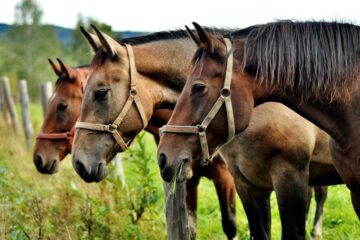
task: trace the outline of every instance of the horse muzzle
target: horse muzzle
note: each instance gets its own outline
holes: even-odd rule
[[[85,182],[90,183],[95,182],[99,182],[106,178],[108,171],[105,160],[99,161],[92,160],[88,162],[83,161],[79,158],[75,157],[73,161],[73,166],[75,170]]]

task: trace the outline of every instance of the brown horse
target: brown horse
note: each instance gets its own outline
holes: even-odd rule
[[[360,27],[348,24],[317,22],[296,23],[288,21],[280,21],[232,34],[232,41],[208,33],[195,23],[197,34],[190,33],[198,47],[193,59],[191,73],[167,127],[162,130],[173,134],[164,134],[160,141],[158,153],[159,161],[164,163],[160,165],[166,179],[175,173],[184,180],[191,175],[191,167],[186,166],[201,159],[209,161],[218,147],[232,138],[234,134],[242,133],[249,125],[254,106],[267,101],[278,101],[290,107],[322,128],[331,135],[330,148],[333,162],[352,193],[353,205],[359,217],[360,210],[360,188],[358,135],[359,115],[358,64],[358,49],[360,42]],[[307,176],[299,178],[298,174],[287,175],[280,171],[276,175],[287,182],[283,189],[293,196],[294,205],[289,205],[288,201],[279,201],[280,209],[284,209],[281,217],[284,227],[285,219],[291,218],[290,214],[296,213],[304,221],[304,189],[301,185]],[[303,225],[299,222],[297,227],[283,230],[283,239],[305,238]],[[191,134],[184,134],[183,126],[195,131]],[[282,150],[275,150],[272,156],[277,157]],[[297,166],[307,170],[308,164]],[[213,106],[216,101],[219,102],[214,110]],[[182,165],[182,172],[176,171]],[[200,145],[197,134],[202,141]],[[283,138],[289,142],[293,139]]]
[[[59,77],[56,83],[56,87],[54,93],[49,102],[41,132],[37,138],[34,150],[34,162],[39,172],[48,174],[52,174],[58,171],[59,167],[59,163],[67,154],[71,152],[74,126],[76,121],[80,114],[80,110],[83,94],[83,87],[86,82],[90,67],[85,65],[77,68],[72,68],[63,63],[58,58],[59,64],[54,64],[50,59],[49,61],[55,73]],[[235,203],[235,188],[233,180],[229,173],[224,173],[227,169],[223,161],[219,158],[218,162],[206,167],[199,168],[198,175],[190,180],[187,185],[187,206],[190,216],[196,219],[197,199],[197,189],[201,175],[212,179],[216,188],[221,208],[223,219],[224,231],[230,238],[235,236],[236,232]],[[146,130],[154,135],[156,142],[159,141],[158,128],[170,118],[171,110],[164,109],[155,111],[147,126]],[[196,229],[192,229],[194,235]]]
[[[74,132],[75,128],[75,124],[78,118],[80,112],[80,108],[83,96],[83,86],[89,70],[88,66],[83,66],[75,68],[70,68],[59,59],[58,58],[59,64],[55,64],[49,59],[50,64],[58,78],[56,82],[56,88],[54,93],[49,102],[41,132],[37,137],[34,149],[33,160],[38,171],[45,174],[52,174],[58,171],[60,161],[64,159],[71,151]]]
[[[103,49],[98,51],[91,65],[94,70],[89,77],[89,83],[85,91],[85,100],[83,104],[80,121],[91,124],[83,126],[77,133],[73,157],[74,165],[80,175],[85,175],[86,181],[93,173],[81,173],[87,169],[99,168],[91,178],[97,181],[106,176],[101,172],[114,153],[121,150],[109,132],[104,135],[102,130],[95,130],[93,126],[99,127],[106,123],[113,123],[118,117],[127,102],[129,86],[133,82],[130,77],[132,70],[129,71],[129,56],[125,47],[103,34],[99,32],[99,36],[102,40]],[[191,53],[194,49],[190,40],[182,31],[182,38],[177,34],[172,33],[149,36],[145,39],[141,38],[136,40],[137,44],[133,45],[133,49],[136,61],[136,89],[149,119],[151,112],[160,110],[173,105],[177,98],[178,93],[185,82],[185,73],[191,58]],[[313,154],[314,165],[311,179],[320,179],[325,182],[318,184],[334,184],[342,181],[330,163],[323,146],[326,142],[327,138],[322,138],[315,127],[303,120],[309,127],[309,138],[313,140],[305,144],[298,133],[292,130],[291,120],[283,122],[284,128],[297,138],[298,142],[288,146],[281,145],[275,146],[270,140],[274,137],[280,138],[284,135],[274,127],[271,133],[263,132],[263,125],[257,129],[257,133],[247,137],[249,143],[254,142],[261,136],[267,136],[267,140],[263,142],[258,142],[257,148],[253,149],[249,146],[244,147],[248,154],[252,152],[260,154],[255,161],[265,161],[268,156],[259,145],[263,145],[274,152],[289,149],[287,159],[292,158],[302,160],[297,155]],[[142,128],[143,122],[139,108],[135,104],[127,114],[118,130],[125,142],[130,141]],[[159,127],[167,122],[169,115],[157,120],[153,115],[149,122]],[[245,206],[248,211],[253,211],[253,206]],[[194,168],[197,172],[200,164],[195,164]],[[321,195],[323,189],[319,189],[317,196]],[[294,119],[299,118],[296,114],[292,113]],[[98,146],[99,138],[103,145]],[[323,175],[328,176],[328,180],[324,179]],[[101,156],[95,159],[91,156]],[[273,118],[277,114],[271,113]],[[153,109],[147,109],[149,105]],[[91,38],[90,43],[95,41]],[[307,180],[303,184],[307,185]]]

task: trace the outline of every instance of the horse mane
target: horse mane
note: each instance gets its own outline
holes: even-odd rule
[[[230,40],[235,39],[239,39],[246,38],[252,30],[253,30],[260,26],[261,25],[254,25],[246,28],[241,29],[234,31],[229,32],[219,36],[220,35],[215,35],[215,37],[218,36],[221,38],[229,38]],[[198,48],[193,57],[191,61],[191,66],[194,66],[196,62],[200,59],[203,54],[203,53],[207,51],[205,48],[201,47],[199,48]],[[221,60],[223,58],[216,52],[212,53],[209,54],[211,54],[213,59],[217,59]]]
[[[141,36],[127,38],[119,40],[119,43],[135,45],[148,43],[156,41],[165,40],[170,40],[183,38],[187,38],[189,37],[187,31],[182,29],[176,29],[178,30],[166,31],[162,31],[149,34]],[[213,34],[218,35],[216,34],[224,35],[236,31],[236,29],[217,28],[209,27],[204,27],[205,30],[210,33]]]
[[[312,21],[302,22],[296,22],[285,20],[261,25],[253,29],[249,32],[244,44],[243,66],[246,72],[256,75],[256,79],[259,84],[263,83],[272,90],[285,92],[290,90],[294,90],[299,94],[302,99],[329,100],[338,100],[348,98],[353,91],[358,87],[360,32],[360,27],[348,23],[326,22],[316,22]]]

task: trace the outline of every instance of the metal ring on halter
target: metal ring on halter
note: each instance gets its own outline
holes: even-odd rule
[[[132,90],[131,88],[129,92],[130,96],[134,97],[138,94],[136,88],[132,88]]]
[[[206,131],[206,128],[203,128],[205,127],[200,124],[198,124],[197,126],[196,124],[196,129],[197,133],[201,133]]]
[[[118,126],[115,124],[109,124],[108,126],[109,126],[108,130],[110,131],[108,132],[113,132],[117,131]]]
[[[68,138],[72,138],[74,136],[73,133],[69,132],[66,132],[66,137]]]
[[[230,97],[231,95],[231,90],[227,88],[222,88],[220,91],[220,95],[224,98]]]

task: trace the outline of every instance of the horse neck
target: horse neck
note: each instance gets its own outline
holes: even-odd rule
[[[354,118],[353,112],[360,112],[360,106],[357,104],[360,100],[360,92],[354,95],[350,101],[346,102],[337,101],[329,102],[314,101],[310,100],[305,100],[300,97],[296,97],[300,94],[294,93],[280,93],[275,90],[266,94],[262,97],[257,96],[255,103],[257,105],[269,101],[279,102],[287,106],[325,131],[332,137],[341,148],[346,149],[350,148],[355,144],[358,146],[359,141],[357,140],[359,136],[356,136],[356,130],[360,124],[360,121]]]
[[[180,39],[164,40],[133,46],[135,57],[137,72],[142,75],[144,82],[151,85],[147,89],[156,95],[154,102],[155,109],[168,108],[172,109],[175,105],[178,97],[186,81],[188,67],[192,57],[196,50],[196,45],[188,38],[178,38]]]

